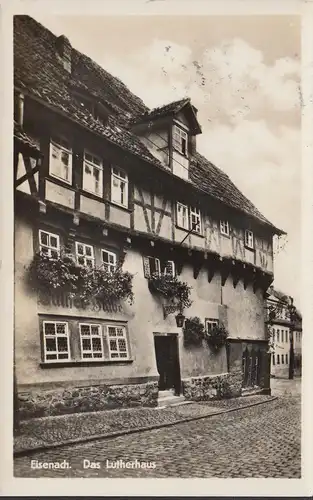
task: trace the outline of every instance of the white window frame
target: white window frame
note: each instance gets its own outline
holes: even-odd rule
[[[225,236],[230,236],[230,231],[229,222],[226,220],[220,220],[220,233]]]
[[[175,269],[175,265],[174,261],[170,260],[166,260],[168,261],[165,261],[164,271],[163,274],[166,275],[172,276],[174,277],[176,272]],[[168,266],[171,269],[167,269]]]
[[[92,361],[103,360],[104,358],[103,337],[102,328],[101,324],[90,323],[86,323],[82,322],[83,323],[79,323],[80,348],[81,356],[81,360],[88,360]],[[92,340],[93,338],[100,339],[101,351],[94,350]],[[91,348],[89,349],[83,349],[83,342],[84,338],[90,340]],[[83,334],[81,326],[89,327],[90,334]],[[98,327],[98,334],[94,334],[91,327]],[[91,356],[84,357],[84,354],[90,354]],[[98,354],[101,353],[101,356],[94,356],[94,354]]]
[[[191,231],[197,234],[202,234],[201,214],[201,210],[195,207],[189,207],[189,226]],[[198,223],[197,224],[198,228],[193,228],[192,221],[193,216],[197,218],[198,219]]]
[[[60,136],[55,136],[50,139],[49,169],[49,176],[59,179],[68,184],[72,185],[72,149],[70,146],[68,141],[64,138]],[[57,161],[61,162],[60,156],[63,153],[69,154],[68,155],[67,177],[59,175],[53,171],[53,164]],[[59,158],[55,159],[53,156],[53,148],[57,148]],[[65,163],[64,166],[66,168]]]
[[[116,253],[113,252],[105,249],[101,249],[102,267],[108,271],[108,272],[113,273],[116,271],[117,265],[117,257]],[[111,257],[113,261],[112,263],[108,261],[108,262],[105,262],[103,258],[103,253],[107,254],[109,261],[109,257]]]
[[[125,360],[129,359],[129,348],[127,335],[126,326],[122,325],[118,325],[108,324],[107,326],[106,324],[107,340],[108,348],[110,360],[122,361]],[[125,341],[126,351],[120,351],[118,341],[118,339],[122,339]],[[117,332],[118,329],[122,330],[123,334],[124,335],[117,335],[117,333],[114,335],[110,334],[110,328],[113,328]],[[111,349],[110,339],[111,340],[116,340],[117,349]],[[121,352],[124,353],[126,352],[126,356],[120,356]],[[113,355],[118,353],[118,356]]]
[[[250,249],[254,250],[254,235],[253,231],[245,229],[245,246]]]
[[[94,248],[93,246],[79,241],[75,241],[75,254],[77,263],[80,265],[91,267],[93,268],[95,264],[94,252]],[[83,254],[78,253],[78,248],[79,244],[83,246]],[[91,255],[86,255],[86,251],[85,253],[86,248],[90,248],[91,250]],[[79,258],[84,258],[84,264],[79,263]],[[88,266],[87,262],[91,262],[92,266]]]
[[[184,156],[188,157],[188,132],[184,130],[180,127],[177,125],[173,125],[173,148],[178,152]],[[185,140],[186,149],[184,152],[183,147],[183,140]]]
[[[40,229],[39,232],[39,247],[40,251],[43,255],[47,255],[50,257],[48,258],[53,258],[52,253],[52,252],[56,252],[59,257],[60,253],[60,240],[59,235],[50,232],[45,230]],[[41,238],[43,233],[47,235],[48,235],[48,244],[46,244],[42,243]],[[53,247],[51,244],[51,237],[56,238],[57,242],[57,247]],[[44,252],[43,249],[47,249],[47,253]]]
[[[148,256],[149,261],[149,265],[150,277],[153,273],[154,274],[151,270],[150,262],[152,258],[155,262],[155,265],[156,271],[155,271],[158,275],[159,277],[161,274],[161,264],[160,259],[152,256]]]
[[[127,173],[123,170],[118,167],[112,166],[111,169],[111,202],[128,209],[128,186],[129,182]],[[116,189],[120,189],[119,200],[114,194]],[[120,186],[114,186],[114,182],[118,182]],[[121,188],[122,185],[124,185],[124,189]],[[123,194],[123,201],[122,198],[122,192]]]
[[[210,330],[212,330],[212,328],[219,325],[219,320],[216,318],[206,318],[205,321],[205,328],[207,333],[209,333]]]
[[[43,329],[43,338],[44,362],[65,362],[70,360],[71,358],[69,335],[68,322],[60,321],[45,320],[42,327]],[[57,342],[57,338],[66,338],[67,342],[67,351],[58,351]],[[47,338],[56,339],[56,351],[47,351]],[[45,329],[47,324],[54,324],[55,328],[55,334],[46,334]],[[61,334],[57,332],[57,325],[65,325],[65,333]],[[63,357],[59,358],[60,354],[65,354],[63,353],[67,352],[68,356],[67,358]],[[46,358],[50,355],[55,355],[57,358]]]
[[[92,153],[88,150],[84,150],[83,174],[83,181],[82,186],[83,190],[101,198],[103,197],[103,161],[99,156]],[[94,190],[86,185],[86,175],[90,175],[85,173],[85,168],[87,167],[91,170],[92,174],[92,178],[95,183]],[[96,180],[94,174],[95,169],[96,171],[97,169],[99,177],[98,181],[99,189],[96,189]],[[92,158],[90,159],[86,158],[86,154]]]
[[[180,202],[177,202],[176,205],[177,225],[181,228],[188,230],[189,230],[189,211],[188,206]]]

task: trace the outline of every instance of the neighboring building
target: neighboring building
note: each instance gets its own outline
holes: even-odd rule
[[[288,378],[289,374],[290,354],[290,337],[291,333],[294,349],[294,372],[296,376],[301,374],[302,351],[301,347],[302,341],[302,320],[300,312],[296,309],[296,321],[294,325],[294,329],[291,328],[291,324],[290,315],[288,309],[288,303],[287,296],[278,290],[271,286],[268,291],[267,303],[266,304],[267,311],[274,310],[274,318],[271,323],[273,349],[271,363],[271,376]]]
[[[204,399],[242,394],[242,388],[256,386],[269,392],[269,359],[264,321],[264,295],[273,279],[273,235],[283,233],[270,223],[236,187],[225,174],[197,152],[195,139],[201,131],[196,108],[185,99],[151,111],[117,79],[72,47],[65,36],[57,37],[29,16],[15,16],[14,26],[15,120],[14,128],[15,212],[15,364],[21,415],[25,417],[80,411],[86,411],[121,405],[156,405],[159,380],[161,389],[172,389],[190,399]],[[117,267],[133,275],[134,304],[121,300],[94,301],[87,304],[67,293],[67,275],[60,276],[64,285],[59,292],[31,288],[28,268],[38,256],[49,261],[53,270],[64,247],[77,260],[73,270],[102,266],[113,275]],[[228,346],[215,353],[205,344],[192,348],[185,348],[182,329],[177,326],[173,310],[165,308],[168,304],[149,288],[149,278],[153,273],[174,275],[192,287],[192,306],[182,312],[187,316],[200,318],[209,330],[215,323],[223,323],[229,332]]]

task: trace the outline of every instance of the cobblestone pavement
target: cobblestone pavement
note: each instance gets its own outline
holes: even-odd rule
[[[178,406],[172,406],[165,408],[130,408],[88,413],[80,413],[58,416],[33,419],[21,422],[19,434],[15,436],[14,443],[15,452],[45,447],[58,443],[65,444],[70,440],[86,440],[93,436],[103,436],[145,427],[166,425],[186,419],[196,418],[227,410],[267,401],[272,397],[260,395],[249,396],[216,401],[194,403]]]
[[[123,477],[150,478],[206,478],[210,477],[231,478],[245,477],[300,478],[301,473],[300,436],[300,396],[283,397],[260,405],[191,422],[178,424],[171,427],[141,432],[129,435],[46,451],[34,453],[29,456],[15,459],[15,477],[104,477],[119,478]],[[65,469],[31,469],[31,460],[50,462],[67,460],[71,468]],[[119,461],[122,466],[127,462],[133,462],[133,468],[113,468],[114,462]],[[155,463],[155,468],[138,468],[138,462]],[[84,460],[100,464],[92,468],[83,468]]]

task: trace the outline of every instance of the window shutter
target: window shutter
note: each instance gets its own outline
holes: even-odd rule
[[[143,262],[144,276],[145,278],[149,278],[150,276],[150,265],[149,258],[145,256],[143,256]]]

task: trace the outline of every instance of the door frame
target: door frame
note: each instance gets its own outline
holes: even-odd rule
[[[179,334],[176,332],[153,332],[153,340],[157,337],[172,337],[175,343],[176,353],[176,360],[177,378],[177,382],[175,386],[174,387],[175,391],[175,395],[179,396],[182,392],[181,370],[180,366],[179,345]],[[156,358],[155,341],[154,343],[154,346],[155,360]]]

